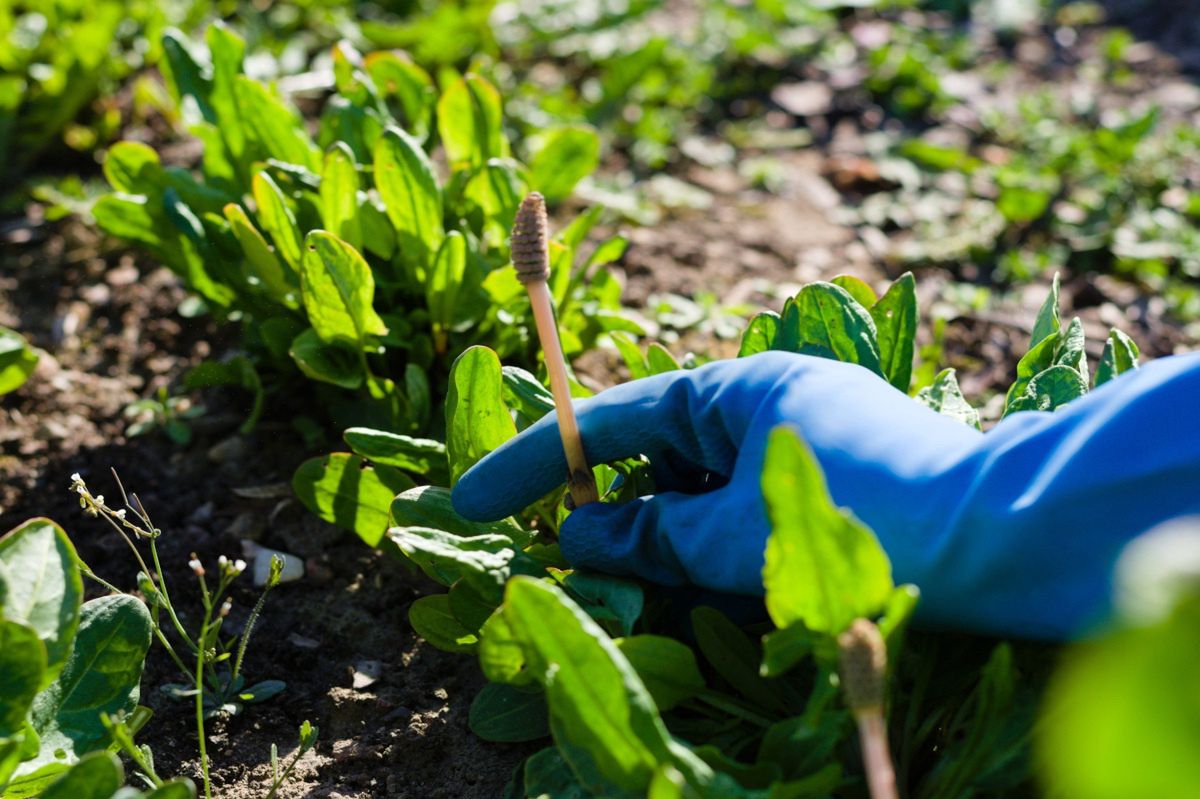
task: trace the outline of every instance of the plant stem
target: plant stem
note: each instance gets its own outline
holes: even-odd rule
[[[872,799],[897,799],[896,781],[888,745],[886,726],[881,708],[877,707],[854,712],[857,721],[864,768]]]
[[[212,799],[208,760],[206,752],[206,735],[204,725],[204,709],[203,705],[204,689],[204,669],[206,653],[206,643],[212,611],[212,606],[205,588],[204,595],[205,613],[198,638],[196,670],[194,675],[195,699],[195,712],[198,735],[199,757],[203,781],[205,799]]]

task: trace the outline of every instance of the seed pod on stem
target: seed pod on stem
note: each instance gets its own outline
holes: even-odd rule
[[[547,284],[549,276],[548,222],[544,198],[534,191],[525,197],[515,217],[510,249],[517,276],[527,290],[549,377],[568,468],[567,485],[575,507],[597,501],[598,493],[594,477],[585,457],[582,441],[571,400],[566,367],[554,317],[552,299]]]
[[[858,726],[863,762],[872,799],[896,799],[897,795],[895,776],[888,745],[886,725],[883,710],[887,654],[886,645],[876,625],[868,620],[859,618],[838,637],[839,671],[844,695]]]

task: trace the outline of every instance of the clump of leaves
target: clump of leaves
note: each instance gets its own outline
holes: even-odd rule
[[[37,353],[18,332],[0,326],[0,396],[18,388],[25,383],[37,365],[39,358]]]
[[[163,164],[147,146],[125,141],[109,150],[104,170],[115,192],[97,201],[92,211],[103,230],[146,246],[172,268],[217,316],[242,323],[243,341],[257,369],[272,376],[266,381],[247,380],[245,368],[209,371],[203,383],[229,382],[252,390],[306,376],[336,418],[365,421],[410,434],[428,429],[436,410],[431,385],[440,385],[451,355],[481,341],[518,362],[533,363],[528,304],[507,265],[507,233],[529,184],[553,185],[559,199],[596,165],[595,134],[584,128],[548,130],[528,167],[513,159],[503,124],[501,96],[489,82],[475,73],[449,78],[440,94],[428,74],[400,51],[360,55],[344,42],[333,50],[336,92],[324,103],[315,139],[280,91],[243,74],[244,42],[228,29],[217,24],[207,29],[207,53],[175,32],[164,37],[170,88],[179,97],[193,133],[205,144],[200,176]],[[601,267],[624,251],[620,238],[599,247],[586,262],[575,255],[600,213],[593,209],[562,231],[551,250],[558,279],[552,287],[568,353],[578,353],[608,329],[641,330],[619,310],[619,284]]]

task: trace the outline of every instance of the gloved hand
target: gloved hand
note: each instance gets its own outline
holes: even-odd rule
[[[1024,412],[1008,417],[985,435],[920,405],[862,367],[808,356],[773,352],[629,382],[576,404],[588,462],[598,463],[645,453],[661,493],[622,505],[592,504],[572,512],[559,532],[563,554],[573,564],[673,585],[689,583],[724,592],[762,595],[763,552],[769,530],[759,482],[768,434],[776,425],[789,424],[807,441],[824,469],[831,495],[873,529],[892,562],[895,581],[916,583],[923,592],[916,619],[925,625],[1025,637],[1060,638],[1080,635],[1109,615],[1111,570],[1122,544],[1163,520],[1200,510],[1200,354],[1161,359],[1101,387],[1057,412]],[[553,413],[482,460],[461,478],[453,492],[454,507],[467,518],[487,521],[515,513],[562,483],[567,469]]]

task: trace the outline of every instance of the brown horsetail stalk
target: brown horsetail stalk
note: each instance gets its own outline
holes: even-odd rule
[[[839,671],[846,700],[857,723],[864,767],[872,799],[896,799],[897,795],[895,775],[889,751],[884,713],[884,683],[887,659],[886,645],[878,628],[873,622],[859,618],[838,637]]]
[[[544,199],[540,193],[534,192],[525,197],[516,215],[511,236],[511,256],[518,278],[527,290],[550,381],[560,433],[568,466],[567,485],[575,508],[598,500],[598,492],[593,474],[587,462],[571,399],[566,367],[554,316],[552,298],[547,285],[550,270],[548,245],[549,241],[548,219]]]

